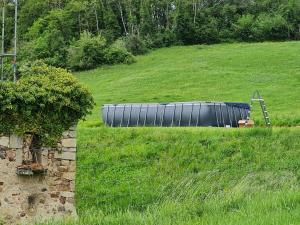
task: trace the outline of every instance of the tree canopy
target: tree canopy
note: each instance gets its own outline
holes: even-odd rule
[[[19,23],[21,47],[21,60],[30,61],[42,58],[47,64],[63,67],[69,67],[68,62],[68,55],[70,45],[82,37],[82,33],[87,32],[94,36],[100,35],[109,45],[121,38],[129,51],[134,54],[138,54],[146,52],[145,48],[155,48],[179,44],[207,44],[228,41],[240,41],[291,40],[300,38],[300,0],[294,0],[164,0],[32,0],[20,0],[20,8]],[[8,13],[13,15],[13,9],[8,6]],[[13,19],[8,17],[7,23],[12,23]],[[11,37],[7,36],[8,47]]]

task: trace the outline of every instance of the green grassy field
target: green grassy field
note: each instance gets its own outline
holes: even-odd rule
[[[284,43],[228,44],[205,46],[175,47],[157,50],[145,56],[138,57],[138,63],[131,65],[119,65],[76,74],[93,92],[97,105],[92,115],[79,125],[78,138],[77,207],[80,218],[77,222],[65,221],[60,224],[149,224],[153,225],[194,224],[232,224],[236,225],[277,224],[300,224],[300,129],[295,126],[300,126],[300,42],[288,42]],[[214,128],[105,128],[100,120],[99,107],[105,103],[132,102],[161,102],[203,100],[232,101],[242,101],[249,102],[252,92],[257,89],[261,91],[266,100],[275,128],[236,129]],[[262,124],[262,119],[257,106],[254,118],[258,124]]]
[[[273,124],[283,126],[300,125],[300,42],[287,42],[281,43],[237,44],[227,44],[202,46],[175,47],[157,50],[145,56],[138,57],[138,63],[131,65],[110,66],[91,71],[84,72],[77,75],[81,81],[88,85],[95,97],[97,104],[93,114],[84,125],[99,125],[99,109],[102,104],[107,103],[134,102],[156,102],[213,100],[218,101],[236,101],[249,102],[252,94],[256,90],[260,90],[268,105]],[[261,119],[260,114],[253,118],[260,123]]]

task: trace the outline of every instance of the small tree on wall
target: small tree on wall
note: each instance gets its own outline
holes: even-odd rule
[[[37,64],[29,67],[23,70],[22,77],[16,83],[8,82],[0,82],[0,133],[9,134],[14,133],[24,138],[23,156],[23,163],[35,162],[34,155],[34,149],[43,146],[55,146],[61,137],[62,133],[90,113],[94,105],[93,99],[87,88],[80,84],[74,76],[65,70],[47,66],[43,64]]]

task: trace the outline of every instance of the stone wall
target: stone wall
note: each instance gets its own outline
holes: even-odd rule
[[[74,127],[63,134],[63,137],[56,148],[42,148],[40,158],[41,163],[48,171],[42,174],[26,175],[19,175],[16,173],[17,169],[22,163],[22,152],[23,140],[15,135],[8,136],[0,136],[0,219],[7,224],[34,224],[34,221],[58,219],[69,216],[76,217],[75,201],[74,197],[75,189],[76,159],[76,128]]]

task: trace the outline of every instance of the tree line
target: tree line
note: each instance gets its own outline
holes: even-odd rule
[[[23,62],[41,60],[51,65],[76,69],[89,69],[101,64],[120,63],[124,62],[129,63],[134,61],[132,55],[143,54],[149,49],[181,44],[207,44],[238,41],[262,41],[295,40],[300,38],[300,0],[294,0],[166,0],[20,0],[19,27],[20,57]],[[9,17],[6,24],[12,24],[14,18]],[[8,6],[8,13],[13,15],[13,8]],[[8,46],[12,37],[8,35],[6,41]],[[89,52],[93,52],[94,59],[90,59]],[[89,66],[84,65],[85,60],[89,60]]]

